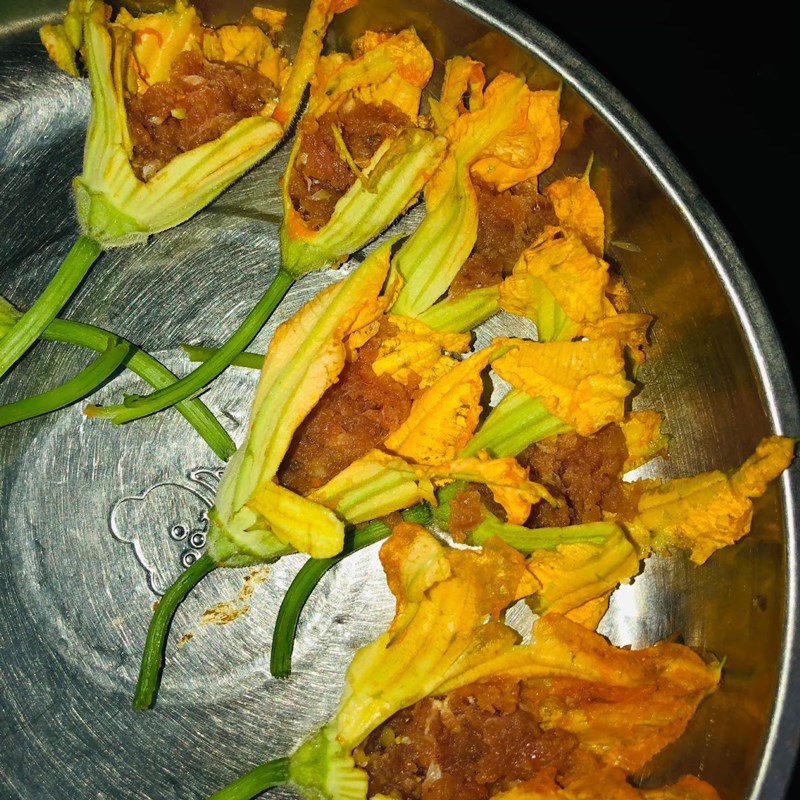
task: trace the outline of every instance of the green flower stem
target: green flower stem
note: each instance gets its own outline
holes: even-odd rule
[[[208,361],[220,348],[203,347],[182,343],[180,346],[185,352],[191,362],[200,363]],[[231,366],[236,366],[258,370],[262,368],[265,356],[264,354],[249,352],[242,352],[230,362]]]
[[[269,788],[287,783],[289,779],[290,758],[282,757],[263,764],[251,770],[238,778],[211,796],[208,800],[251,800],[264,792]]]
[[[467,535],[467,540],[470,545],[481,546],[494,536],[498,536],[509,545],[527,556],[536,550],[555,550],[559,545],[574,544],[589,544],[600,546],[609,538],[609,531],[616,528],[615,524],[606,522],[588,523],[559,527],[528,528],[521,525],[515,525],[503,522],[495,516],[487,512],[483,520],[476,529]]]
[[[179,402],[175,407],[193,427],[220,459],[227,461],[236,449],[235,443],[213,414],[201,400],[195,398]],[[119,340],[116,336],[107,330],[93,325],[55,318],[42,333],[42,338],[53,341],[78,345],[100,352],[104,351],[112,341]],[[132,344],[132,351],[125,366],[156,389],[171,385],[177,380],[176,376],[155,358]]]
[[[123,404],[93,409],[93,416],[106,418],[117,424],[129,422],[158,412],[197,394],[222,373],[256,336],[295,280],[295,276],[281,268],[265,293],[236,331],[209,359],[183,378],[149,395],[128,397]]]
[[[283,599],[278,613],[273,634],[270,663],[270,670],[273,677],[284,678],[291,674],[291,662],[296,631],[300,615],[309,597],[323,576],[333,567],[348,556],[389,536],[391,530],[382,520],[374,520],[357,529],[351,529],[347,532],[343,551],[334,557],[325,559],[309,559],[298,572]],[[427,524],[431,518],[430,507],[425,503],[420,503],[401,513],[405,521]]]
[[[131,348],[128,342],[117,342],[109,344],[108,348],[74,376],[59,386],[34,396],[0,406],[0,428],[58,410],[79,401],[99,388],[118,370],[130,352]]]
[[[87,236],[80,236],[68,253],[55,275],[42,293],[28,310],[24,313],[0,342],[0,378],[4,375],[23,354],[29,349],[59,312],[75,291],[102,250],[101,245]]]
[[[218,566],[208,554],[203,554],[180,575],[158,602],[149,626],[133,701],[133,708],[141,710],[151,707],[158,686],[168,634],[176,610],[192,589],[207,575]]]

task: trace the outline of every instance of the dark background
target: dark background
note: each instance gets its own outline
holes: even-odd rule
[[[798,115],[798,53],[800,46],[798,3],[765,3],[755,6],[713,3],[706,0],[628,4],[599,1],[593,3],[516,0],[515,5],[528,12],[583,56],[632,103],[670,147],[717,212],[743,254],[767,302],[792,365],[796,385],[800,384],[800,291],[797,286],[800,269],[800,203]]]
[[[800,39],[800,4],[763,3],[759,6],[711,3],[707,0],[629,4],[601,2],[589,3],[516,0],[515,4],[536,18],[584,57],[632,103],[670,147],[717,212],[743,254],[768,304],[790,361],[796,385],[800,385],[800,203],[798,115],[798,91]],[[788,796],[800,796],[800,769],[798,765]]]

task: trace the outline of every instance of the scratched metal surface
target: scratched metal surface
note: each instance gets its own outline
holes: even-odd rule
[[[386,625],[392,606],[373,550],[352,557],[325,579],[301,619],[293,678],[279,683],[268,677],[269,638],[281,596],[303,559],[294,556],[275,564],[249,601],[250,611],[225,627],[199,624],[203,609],[236,598],[244,573],[219,570],[196,590],[176,617],[158,706],[144,715],[131,711],[130,700],[152,602],[180,570],[182,559],[203,549],[206,513],[221,465],[182,419],[171,411],[121,429],[85,419],[77,407],[0,432],[0,797],[39,800],[74,798],[200,798],[263,759],[286,752],[332,713],[351,653]],[[652,466],[655,474],[677,474],[734,465],[772,428],[798,434],[797,405],[779,343],[750,277],[716,218],[644,123],[590,68],[534,22],[499,2],[475,5],[474,14],[436,0],[406,4],[365,0],[337,22],[332,38],[342,43],[365,28],[414,23],[438,60],[463,49],[485,55],[543,85],[556,81],[552,66],[566,78],[563,109],[571,124],[552,176],[580,170],[594,151],[597,177],[610,193],[613,231],[609,257],[624,269],[638,307],[659,317],[636,405],[665,409],[673,456]],[[696,771],[718,786],[725,800],[779,797],[794,754],[796,683],[791,680],[796,571],[790,494],[773,490],[758,504],[753,534],[697,571],[680,558],[651,562],[633,584],[617,592],[602,629],[615,643],[641,646],[678,631],[690,645],[728,656],[725,686],[700,710],[685,737],[652,763],[642,778],[654,781]],[[151,350],[177,371],[185,368],[178,342],[219,343],[231,332],[277,270],[278,179],[287,157],[285,146],[187,224],[157,236],[145,245],[104,254],[68,310],[67,316],[113,328]],[[9,1],[0,14],[0,292],[20,306],[35,297],[76,234],[68,181],[79,171],[90,91],[49,64],[35,34],[41,16],[63,5],[56,0]],[[2,401],[51,386],[87,362],[87,354],[69,346],[39,344],[0,387]],[[205,396],[235,438],[240,436],[255,376],[233,368]],[[298,283],[258,341],[263,346],[278,323],[335,276],[327,271]],[[126,373],[95,398],[108,401],[141,386]],[[480,333],[519,332],[519,321],[497,318]],[[408,231],[420,214],[418,208],[398,225]],[[493,33],[492,26],[503,28],[525,47]],[[181,648],[177,640],[189,630],[195,635]]]

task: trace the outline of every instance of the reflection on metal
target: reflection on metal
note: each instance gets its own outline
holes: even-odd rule
[[[283,683],[268,678],[269,638],[280,598],[302,558],[281,560],[239,624],[210,630],[202,647],[169,645],[170,668],[155,711],[136,715],[128,706],[153,597],[140,563],[108,533],[109,507],[159,484],[160,509],[145,525],[154,538],[144,557],[154,588],[165,586],[193,534],[201,534],[213,481],[179,480],[193,464],[215,464],[212,455],[179,416],[168,412],[125,427],[105,426],[73,409],[0,431],[0,714],[9,732],[0,751],[0,796],[45,800],[90,797],[136,800],[204,797],[250,765],[286,751],[332,712],[352,651],[375,635],[391,616],[392,603],[373,550],[357,555],[327,575],[301,620],[295,675]],[[523,72],[539,86],[564,81],[562,109],[570,124],[559,159],[544,180],[582,171],[594,152],[593,178],[612,221],[610,257],[628,280],[636,305],[658,318],[636,405],[665,409],[673,456],[655,466],[663,476],[734,465],[770,430],[798,435],[800,417],[782,349],[756,287],[724,229],[669,152],[630,106],[579,57],[528,17],[500,1],[365,0],[335,22],[331,40],[343,45],[367,27],[415,26],[439,60],[468,49]],[[684,737],[649,766],[642,780],[657,782],[685,772],[700,772],[728,800],[777,800],[793,765],[800,715],[797,651],[797,519],[792,497],[799,491],[797,466],[758,505],[752,535],[698,569],[678,558],[654,561],[615,597],[602,629],[615,643],[639,646],[678,632],[688,644],[727,657],[726,684],[703,706]],[[287,159],[285,146],[188,223],[154,238],[146,245],[105,254],[68,310],[69,316],[119,330],[163,358],[176,371],[187,367],[176,351],[179,341],[220,343],[255,302],[278,267],[277,228],[281,207],[277,180]],[[89,88],[52,69],[38,42],[32,15],[64,9],[67,0],[12,1],[0,9],[0,181],[6,201],[0,207],[0,292],[22,306],[44,285],[75,234],[69,184],[79,169],[89,102]],[[70,348],[41,344],[0,387],[2,400],[39,390],[74,372],[89,357]],[[230,370],[203,396],[221,420],[244,420],[256,378],[246,370]],[[219,598],[235,596],[242,579],[236,572],[218,571],[190,598],[175,624],[186,630]],[[263,347],[277,324],[336,275],[328,271],[299,281],[256,346]],[[140,388],[128,374],[100,394],[100,401]],[[203,7],[236,16],[248,2],[203,1]],[[128,502],[114,515],[118,538],[135,539],[121,518],[136,507]],[[516,330],[514,320],[498,318],[480,336]],[[417,208],[396,227],[407,232],[421,213]],[[307,2],[291,0],[296,22]]]

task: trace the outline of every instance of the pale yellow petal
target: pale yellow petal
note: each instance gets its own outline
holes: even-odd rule
[[[289,490],[275,483],[270,482],[264,485],[254,497],[248,502],[248,506],[257,513],[267,528],[282,542],[301,552],[307,553],[313,558],[329,558],[341,552],[344,540],[344,523],[329,509]]]
[[[480,109],[483,103],[483,94],[485,79],[482,63],[465,56],[456,56],[445,63],[445,73],[439,98],[430,100],[430,111],[436,131],[443,134],[462,114]],[[468,107],[464,102],[464,97],[468,97]]]
[[[377,106],[384,101],[389,101],[406,114],[412,121],[416,121],[422,90],[430,78],[433,68],[432,57],[413,29],[408,28],[395,34],[368,31],[353,43],[353,59],[327,60],[323,65],[324,75],[315,82],[313,113],[318,116],[328,110],[332,104],[340,102],[348,95]]]
[[[540,341],[567,340],[581,333],[586,325],[601,320],[606,312],[605,294],[609,279],[607,263],[588,250],[577,234],[568,229],[548,227],[532,246],[525,250],[514,268],[513,274],[500,285],[500,305],[507,311],[529,317],[540,327]]]
[[[551,165],[559,147],[564,126],[558,112],[561,92],[549,91],[532,91],[526,88],[522,102],[518,106],[515,120],[481,155],[472,165],[472,173],[501,192],[521,182],[536,177]]]
[[[66,14],[60,24],[47,24],[41,27],[39,31],[40,38],[50,58],[62,70],[76,77],[79,75],[77,56],[83,40],[83,24],[85,9],[87,5],[86,0],[70,0]]]
[[[731,477],[720,471],[702,473],[693,477],[679,478],[648,486],[639,499],[637,522],[652,533],[654,550],[668,550],[673,547],[690,551],[691,560],[701,565],[718,549],[734,543],[749,532],[753,513],[752,499],[765,493],[768,482],[774,479],[791,463],[796,440],[773,436],[762,440],[755,452]]]
[[[112,25],[130,33],[132,38],[133,65],[141,83],[140,92],[155,83],[163,82],[169,79],[171,65],[181,52],[200,49],[203,36],[203,27],[199,16],[194,7],[181,0],[176,0],[174,7],[160,12],[135,17],[122,8]]]
[[[653,320],[652,316],[646,314],[629,312],[617,314],[610,308],[609,315],[583,326],[582,335],[589,339],[616,338],[622,346],[627,347],[632,359],[637,363],[642,364],[645,359],[645,350],[647,343],[647,332]]]
[[[637,548],[627,537],[623,529],[616,525],[609,525],[610,534],[602,544],[574,543],[560,545],[554,550],[535,550],[528,559],[528,566],[541,585],[541,589],[529,602],[536,613],[552,612],[566,614],[600,598],[604,598],[621,583],[628,581],[640,571],[640,554]]]
[[[268,78],[280,89],[288,78],[288,61],[280,49],[274,45],[270,37],[260,28],[255,25],[224,25],[217,29],[204,29],[202,40],[202,50],[205,57],[210,60],[235,63],[255,69]]]

